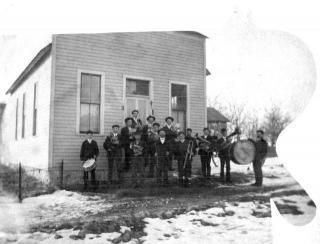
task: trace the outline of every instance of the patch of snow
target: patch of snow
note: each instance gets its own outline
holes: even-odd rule
[[[173,244],[184,243],[189,244],[199,243],[199,239],[203,243],[217,243],[221,244],[228,243],[240,243],[244,244],[248,243],[252,244],[271,243],[271,233],[270,218],[258,218],[251,215],[252,211],[257,207],[254,203],[241,203],[236,207],[227,204],[227,206],[225,210],[218,208],[209,209],[205,211],[200,211],[194,213],[190,212],[186,214],[180,215],[174,218],[164,220],[157,218],[147,218],[145,219],[147,223],[145,231],[148,235],[142,238],[146,243],[156,243],[161,242]],[[219,214],[228,211],[234,211],[234,215],[221,217]]]

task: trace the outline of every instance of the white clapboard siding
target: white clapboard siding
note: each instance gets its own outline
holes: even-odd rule
[[[1,162],[4,163],[18,164],[20,161],[24,167],[33,167],[43,169],[47,172],[49,159],[49,121],[50,105],[51,83],[51,56],[49,56],[40,64],[12,94],[8,96],[2,122],[3,138]],[[37,83],[37,106],[38,110],[37,114],[37,131],[36,135],[32,135],[33,129],[33,115],[34,93],[34,84]],[[25,137],[22,139],[22,102],[24,92],[25,94]],[[16,107],[16,100],[19,99],[18,126],[18,136],[17,140],[15,139]]]
[[[80,146],[86,135],[79,135],[76,130],[77,114],[77,78],[78,70],[91,70],[105,73],[104,130],[105,134],[109,133],[111,125],[115,123],[123,124],[123,75],[153,78],[153,107],[157,121],[162,122],[169,113],[169,81],[184,82],[189,84],[189,102],[190,122],[188,126],[193,128],[195,132],[200,132],[206,123],[205,112],[206,107],[205,88],[205,37],[175,32],[148,32],[146,33],[125,33],[56,35],[53,39],[53,45],[55,52],[54,79],[53,128],[52,132],[53,140],[52,145],[53,165],[57,165],[63,160],[66,169],[81,169],[79,158]],[[94,137],[98,142],[101,156],[98,165],[98,169],[106,166],[105,152],[102,147],[105,135],[98,135]]]

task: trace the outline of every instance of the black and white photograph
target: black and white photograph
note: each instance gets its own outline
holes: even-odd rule
[[[317,108],[312,101],[316,95],[317,63],[320,48],[315,44],[320,32],[309,25],[308,18],[299,26],[298,17],[314,13],[291,10],[297,21],[290,25],[280,18],[269,23],[272,28],[266,28],[263,21],[267,18],[256,5],[230,4],[210,12],[198,3],[186,4],[187,10],[183,14],[178,3],[166,14],[158,11],[169,8],[164,6],[154,9],[146,3],[146,13],[141,10],[142,3],[128,4],[128,10],[121,12],[121,4],[112,5],[108,11],[81,3],[77,15],[74,1],[66,6],[41,3],[37,6],[49,14],[45,16],[36,11],[36,4],[4,1],[1,20],[11,20],[19,15],[20,21],[0,25],[0,243],[151,243],[239,243],[244,244],[281,243],[285,240],[289,243],[320,243],[320,220],[316,213],[319,196],[315,194],[317,187],[317,140],[319,136],[318,119],[311,116],[318,111],[309,109],[309,118],[304,111],[309,107]],[[285,225],[303,229],[311,225],[307,239],[297,237],[297,242],[277,238],[282,226],[274,217],[278,214]],[[187,24],[159,29],[160,16],[168,16],[167,27],[178,17]],[[28,30],[27,22],[38,23],[38,28]],[[299,161],[291,166],[287,154]],[[301,37],[286,30],[286,26],[300,33]],[[195,27],[191,18],[199,18]],[[40,15],[28,20],[33,12]],[[293,232],[283,227],[283,234]],[[61,17],[62,22],[49,25]],[[156,13],[147,24],[150,13]],[[212,28],[209,20],[216,21]],[[294,130],[295,123],[301,126]],[[145,23],[145,30],[139,23]]]

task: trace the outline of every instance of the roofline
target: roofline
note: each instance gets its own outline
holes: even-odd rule
[[[13,83],[10,87],[6,92],[5,94],[13,94],[13,93],[25,80],[38,66],[44,59],[48,57],[51,52],[52,43],[50,43],[39,51],[37,54],[27,66]]]
[[[174,31],[178,33],[182,33],[186,34],[199,36],[203,38],[208,39],[209,37],[202,34],[202,33],[195,31]]]

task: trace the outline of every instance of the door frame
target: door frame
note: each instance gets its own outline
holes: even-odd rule
[[[177,81],[169,80],[169,113],[168,113],[171,117],[172,115],[171,99],[172,93],[172,84],[183,85],[185,85],[187,89],[186,90],[187,109],[186,110],[186,129],[190,127],[190,90],[189,88],[190,84],[186,82]]]
[[[123,121],[126,117],[131,116],[126,114],[127,113],[126,94],[126,80],[129,79],[134,79],[148,81],[149,83],[149,96],[142,96],[137,95],[136,98],[139,99],[144,99],[149,100],[149,103],[153,103],[154,97],[153,87],[154,79],[149,77],[138,76],[130,75],[125,74],[124,76],[123,74]],[[144,120],[147,118],[141,118],[140,119]],[[132,96],[133,98],[136,96]],[[148,108],[152,109],[150,107]],[[150,104],[148,105],[150,106]]]

